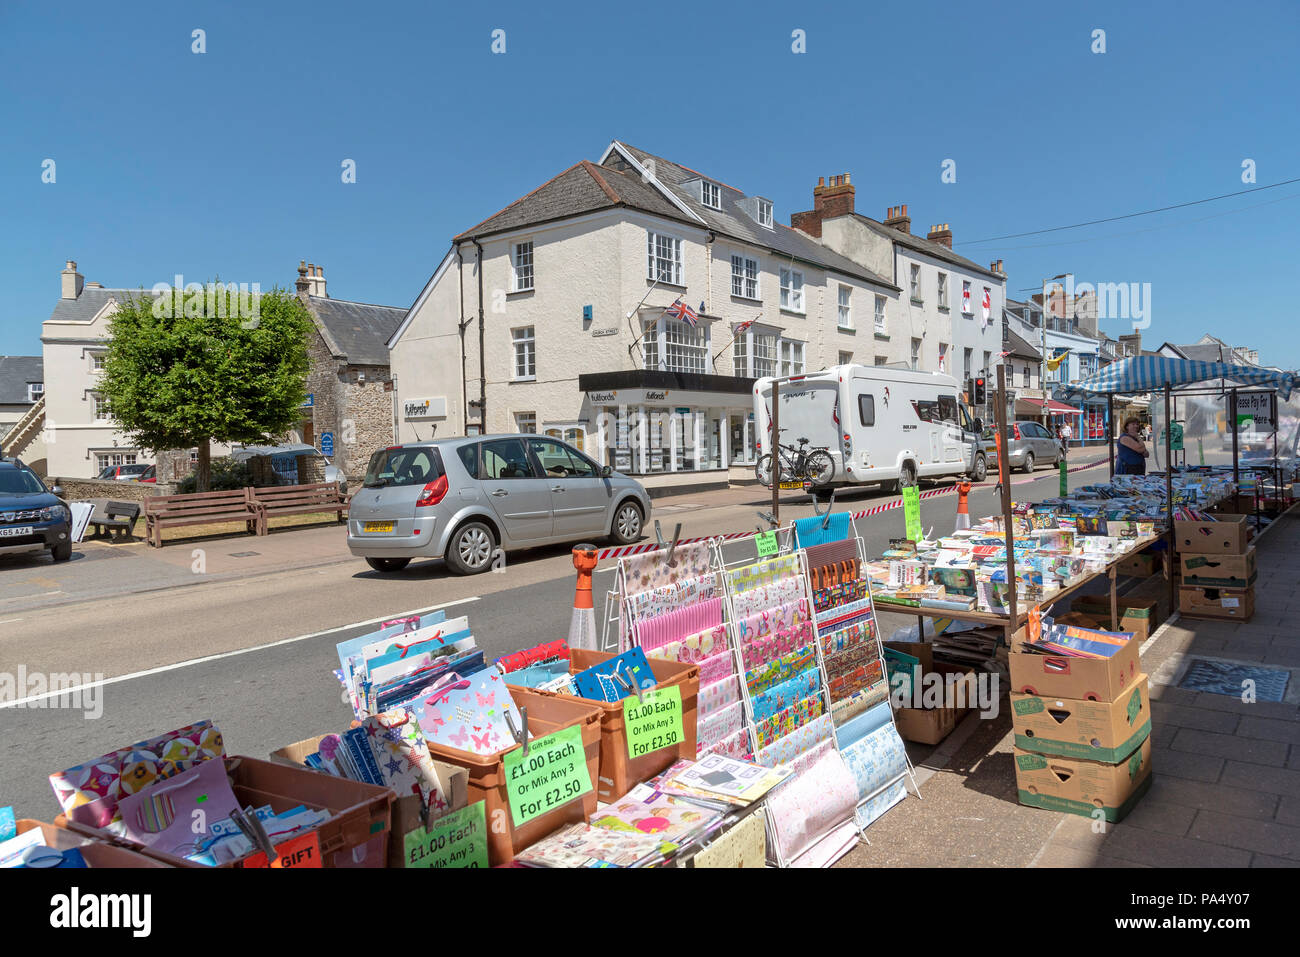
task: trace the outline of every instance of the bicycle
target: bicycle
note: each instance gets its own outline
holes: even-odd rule
[[[798,441],[798,447],[777,443],[781,472],[778,482],[806,481],[815,486],[827,485],[833,478],[835,470],[834,461],[825,447],[804,448],[809,444],[809,438],[801,437]],[[773,480],[773,455],[769,453],[760,457],[755,466],[755,474],[760,484],[770,488]]]

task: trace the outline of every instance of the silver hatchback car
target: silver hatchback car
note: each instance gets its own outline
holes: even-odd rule
[[[1018,468],[1028,473],[1033,471],[1037,465],[1046,464],[1056,466],[1065,456],[1061,442],[1041,424],[1026,419],[1009,423],[1006,427],[1006,434],[1010,469]],[[990,441],[989,457],[996,462],[996,450]]]
[[[401,570],[415,557],[443,557],[453,572],[472,575],[492,568],[496,551],[609,537],[621,545],[638,540],[651,510],[650,498],[639,482],[596,463],[569,445],[547,436],[513,434],[460,437],[401,445],[377,451],[370,459],[364,483],[351,500],[348,525],[348,546],[353,555],[365,558],[372,568],[384,572]]]

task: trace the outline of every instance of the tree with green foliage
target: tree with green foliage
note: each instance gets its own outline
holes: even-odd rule
[[[259,443],[275,438],[300,421],[308,369],[307,342],[313,323],[301,300],[280,288],[253,296],[218,283],[144,292],[121,303],[109,322],[110,339],[101,386],[113,416],[135,444],[152,452],[197,447],[196,490],[210,489],[211,443]]]

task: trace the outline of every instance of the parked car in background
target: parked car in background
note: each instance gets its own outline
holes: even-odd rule
[[[59,496],[61,489],[50,490],[34,471],[17,459],[0,457],[0,554],[27,552],[49,551],[55,563],[70,560],[72,551],[71,511]]]
[[[1006,425],[1006,443],[1010,469],[1018,468],[1031,473],[1037,466],[1045,464],[1055,466],[1066,456],[1061,442],[1041,424],[1030,420],[1021,420]],[[997,459],[997,449],[991,442],[987,451],[993,465]]]
[[[299,443],[291,444],[252,446],[238,446],[232,449],[229,457],[236,462],[245,463],[257,457],[267,457],[274,461],[292,461],[296,471],[296,460],[303,456],[319,459],[323,465],[323,481],[337,484],[341,492],[346,494],[348,490],[348,481],[342,470],[332,464],[330,459],[313,446]],[[302,479],[295,481],[280,481],[280,484],[306,484]]]
[[[156,480],[156,467],[152,464],[142,463],[125,465],[107,466],[99,474],[97,478],[106,480],[123,481],[135,481]]]
[[[492,568],[498,550],[610,538],[621,545],[637,541],[652,509],[649,496],[640,483],[597,463],[564,442],[545,436],[516,434],[461,437],[419,442],[379,450],[370,458],[364,483],[351,500],[348,524],[348,549],[380,572],[400,571],[415,557],[440,557],[458,574],[476,574]]]

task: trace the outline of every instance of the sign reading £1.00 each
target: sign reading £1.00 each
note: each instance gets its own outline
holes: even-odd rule
[[[629,758],[636,758],[652,752],[679,745],[684,737],[681,691],[679,686],[673,685],[668,687],[643,691],[640,702],[633,696],[623,699],[624,718]]]
[[[504,767],[512,819],[517,828],[536,817],[580,797],[593,789],[587,764],[581,727],[575,725],[529,742],[527,757],[522,746],[505,754]]]
[[[407,834],[404,840],[407,868],[419,869],[460,868],[487,868],[489,864],[486,830],[485,801],[480,801],[436,819],[431,828],[420,826]]]

